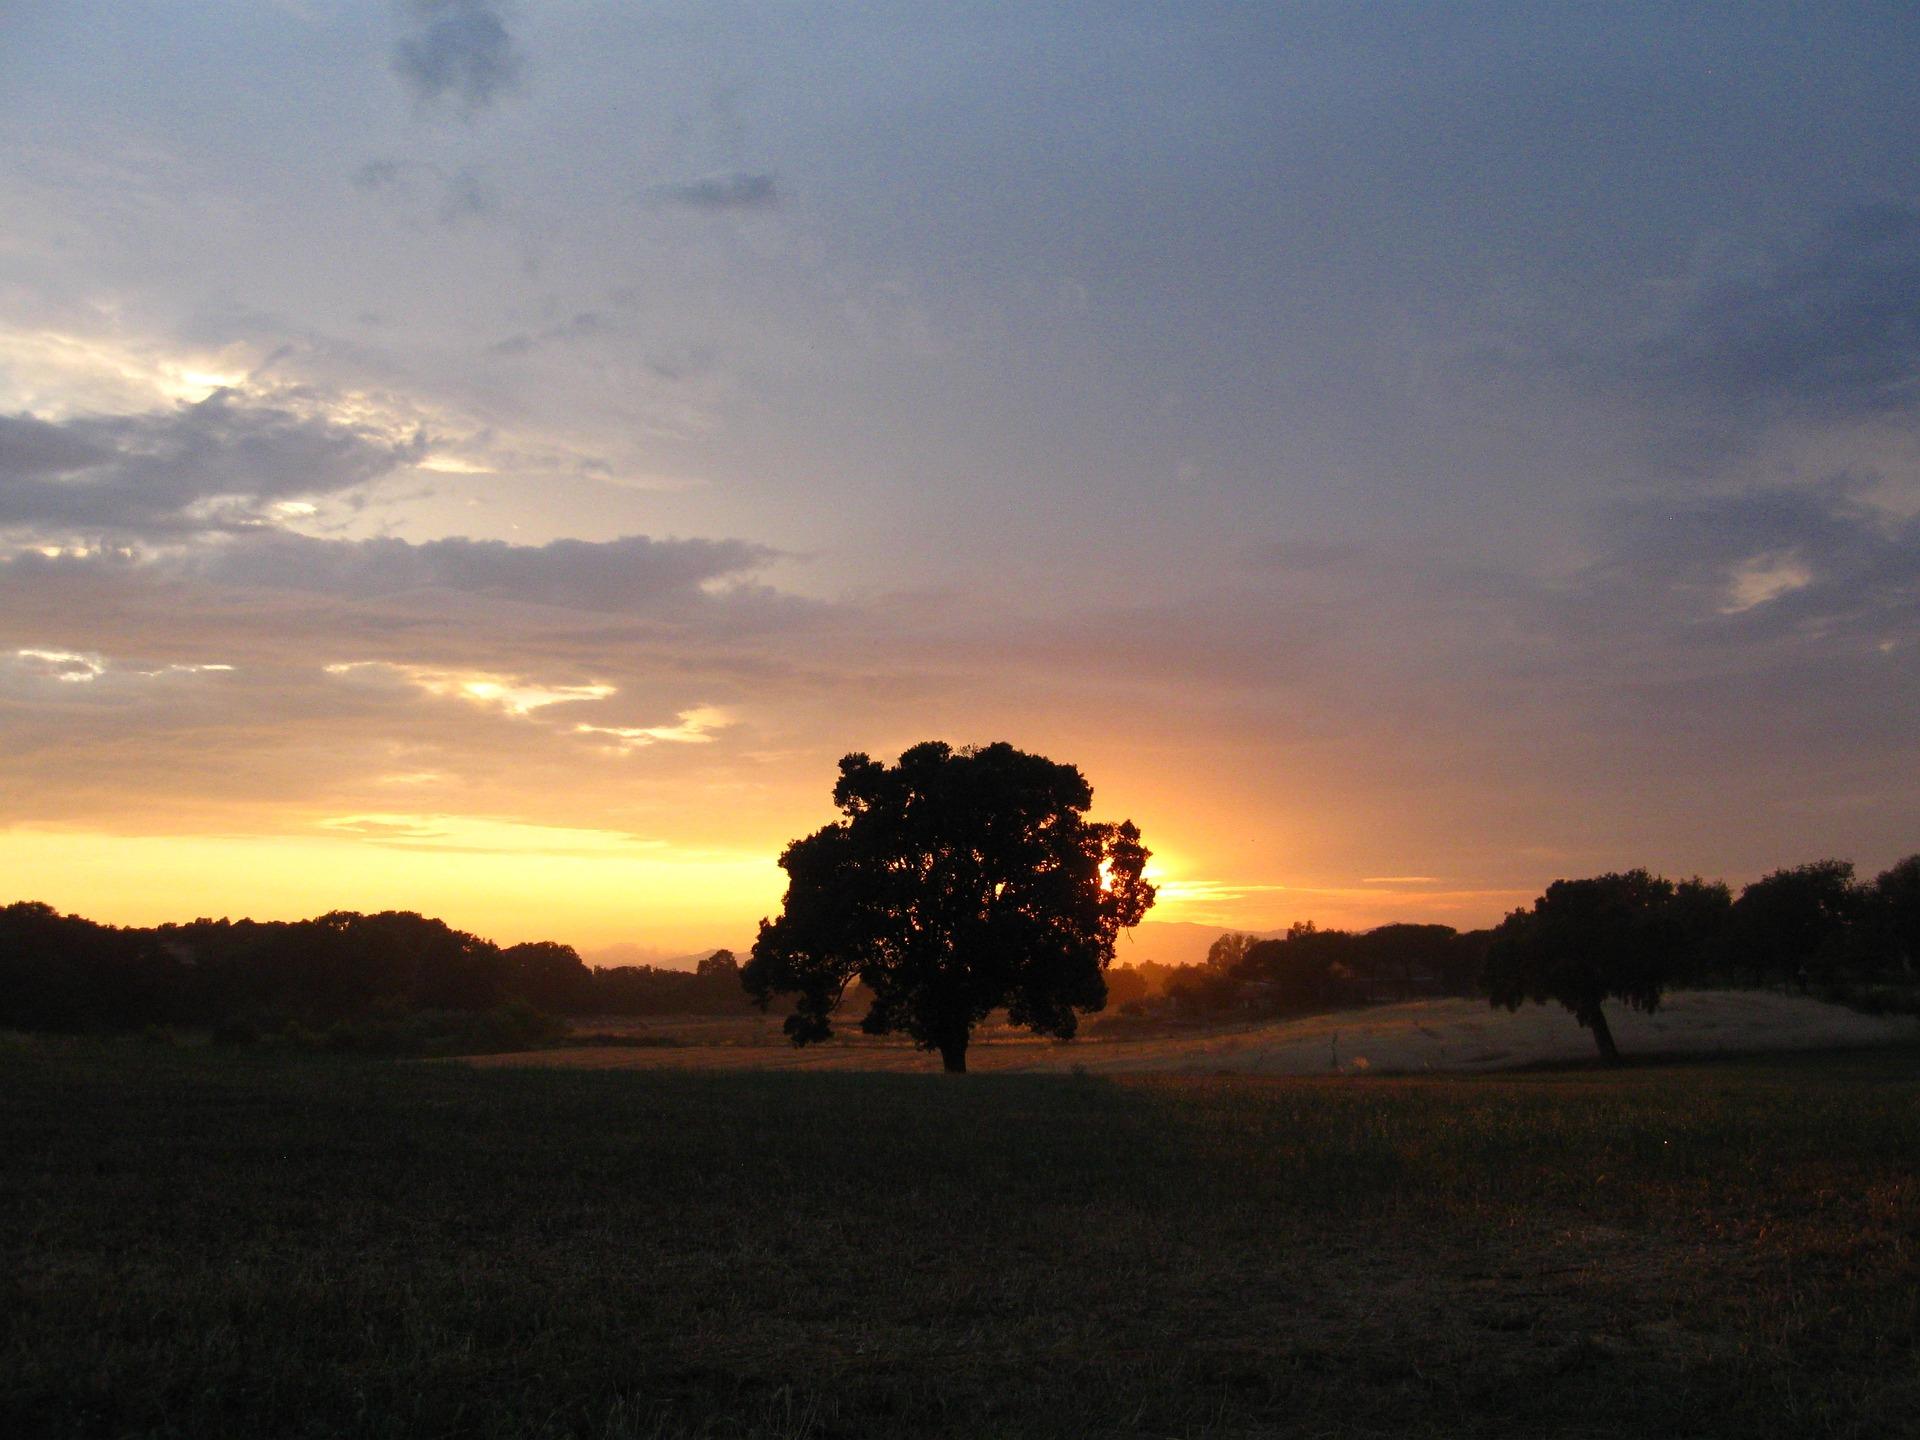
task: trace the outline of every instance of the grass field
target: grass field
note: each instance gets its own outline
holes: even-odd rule
[[[489,1070],[139,1042],[0,1042],[1,1432],[11,1435],[358,1436],[1314,1435],[1894,1436],[1920,1426],[1920,1052],[1893,1049],[1601,1071],[1385,1079]]]
[[[1484,1000],[1457,997],[1419,1000],[1289,1018],[1201,1024],[1097,1015],[1072,1043],[1045,1039],[1002,1025],[983,1026],[968,1054],[970,1070],[1136,1075],[1141,1073],[1326,1075],[1333,1073],[1463,1072],[1588,1061],[1597,1054],[1591,1037],[1560,1005],[1523,1005],[1516,1013],[1492,1008]],[[796,1049],[787,1039],[776,1014],[729,1017],[678,1017],[584,1022],[568,1047],[474,1056],[475,1064],[583,1068],[679,1068],[927,1071],[940,1062],[902,1036],[872,1037],[843,1022],[830,1042]],[[1651,1016],[1609,1003],[1608,1018],[1624,1054],[1641,1057],[1838,1048],[1920,1038],[1920,1025],[1909,1015],[1870,1015],[1807,997],[1752,990],[1674,991]],[[624,1044],[594,1045],[592,1032],[613,1032]]]

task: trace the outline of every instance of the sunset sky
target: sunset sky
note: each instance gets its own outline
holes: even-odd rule
[[[1554,878],[1634,865],[1740,880],[1830,854],[1876,871],[1920,843],[1920,13],[1900,6],[696,3],[20,0],[0,11],[0,893],[119,922],[406,907],[504,941],[546,937],[645,958],[746,941],[781,896],[780,847],[827,821],[838,756],[1004,739],[1084,769],[1099,817],[1139,822],[1165,890],[1154,920],[1210,927],[1493,921]]]

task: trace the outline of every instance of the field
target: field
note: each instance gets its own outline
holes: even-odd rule
[[[1893,1436],[1920,1426],[1920,1051],[1901,1047],[1599,1070],[1383,1078],[881,1074],[493,1069],[157,1043],[0,1041],[1,1432],[12,1435],[456,1436],[1257,1435]]]
[[[988,1026],[968,1052],[969,1069],[1119,1075],[1149,1073],[1301,1075],[1458,1072],[1587,1061],[1597,1054],[1591,1037],[1558,1005],[1527,1005],[1512,1014],[1477,999],[1451,998],[1409,1002],[1292,1019],[1220,1024],[1138,1023],[1125,1016],[1097,1016],[1071,1044],[1044,1040],[1023,1032]],[[778,1014],[735,1018],[671,1017],[645,1021],[587,1022],[582,1029],[608,1033],[625,1043],[486,1056],[471,1064],[587,1068],[656,1068],[925,1071],[939,1062],[900,1037],[868,1038],[852,1024],[840,1025],[832,1042],[797,1050],[786,1040]],[[1750,990],[1671,993],[1652,1016],[1609,1003],[1609,1021],[1625,1054],[1663,1057],[1851,1046],[1914,1038],[1919,1028],[1910,1016],[1873,1016],[1804,997]]]

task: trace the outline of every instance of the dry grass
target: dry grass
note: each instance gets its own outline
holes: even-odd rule
[[[1259,1435],[1880,1436],[1920,1432],[1920,1055],[1906,1049],[1601,1071],[1398,1078],[968,1076],[503,1070],[114,1044],[0,1046],[0,1431],[20,1435],[469,1436]]]
[[[986,1030],[969,1053],[969,1067],[978,1071],[1208,1074],[1453,1073],[1588,1060],[1595,1054],[1590,1036],[1559,1006],[1527,1006],[1511,1014],[1470,999],[1440,999],[1257,1024],[1158,1027],[1144,1035],[1096,1020],[1083,1037],[1070,1043],[1044,1041],[1002,1028]],[[778,1016],[729,1019],[695,1017],[585,1025],[584,1029],[623,1032],[648,1044],[547,1050],[475,1058],[474,1064],[579,1068],[653,1068],[919,1071],[938,1063],[901,1040],[863,1037],[851,1026],[826,1045],[797,1050],[785,1041]],[[1622,1050],[1630,1056],[1742,1053],[1882,1044],[1917,1033],[1912,1017],[1869,1016],[1811,999],[1757,991],[1677,992],[1651,1017],[1610,1005],[1609,1019]]]

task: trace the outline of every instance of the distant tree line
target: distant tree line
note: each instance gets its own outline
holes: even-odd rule
[[[1558,1001],[1591,1033],[1604,1059],[1620,1059],[1602,1004],[1608,998],[1648,1013],[1658,1008],[1666,988],[1678,985],[1774,984],[1868,1008],[1915,1010],[1915,960],[1920,957],[1920,854],[1906,858],[1868,884],[1857,881],[1851,861],[1825,860],[1772,872],[1744,888],[1737,900],[1724,883],[1695,878],[1674,882],[1641,869],[1554,883],[1531,906],[1511,913],[1489,937],[1485,975],[1490,1002],[1512,1010],[1525,1001]]]
[[[1604,1057],[1616,1056],[1603,1001],[1652,1011],[1670,987],[1774,986],[1870,1008],[1920,1009],[1920,854],[1865,882],[1848,861],[1826,860],[1771,872],[1734,895],[1725,883],[1695,878],[1674,882],[1641,869],[1556,883],[1493,929],[1461,933],[1440,924],[1391,924],[1360,932],[1297,924],[1278,937],[1223,933],[1202,964],[1114,966],[1104,972],[1107,1009],[1124,1015],[1186,1018],[1277,1017],[1424,997],[1484,996],[1497,1006],[1556,1001],[1592,1032]],[[594,970],[570,946],[544,941],[503,947],[413,912],[334,912],[301,922],[202,920],[147,928],[107,926],[25,901],[0,908],[0,1029],[105,1033],[171,1025],[243,1032],[289,1029],[375,1049],[424,1017],[490,1017],[462,1022],[461,1043],[507,1047],[554,1033],[544,1016],[746,1014],[753,1008],[734,955],[719,950],[691,972],[636,965]]]
[[[1725,883],[1695,878],[1674,882],[1641,870],[1555,883],[1530,907],[1515,911],[1496,928],[1462,933],[1439,924],[1391,924],[1358,933],[1296,923],[1284,936],[1263,938],[1229,931],[1214,942],[1204,963],[1171,967],[1151,962],[1108,971],[1109,1005],[1124,1014],[1182,1017],[1283,1016],[1424,997],[1481,995],[1510,1008],[1528,1000],[1566,1003],[1610,1059],[1614,1050],[1600,1005],[1605,998],[1652,1010],[1665,990],[1677,986],[1779,987],[1866,1006],[1912,1008],[1920,943],[1920,854],[1903,860],[1868,883],[1857,879],[1851,861],[1825,860],[1774,871],[1734,894]]]
[[[742,1014],[749,1009],[733,954],[719,950],[691,972],[636,965],[594,970],[564,943],[532,942],[505,947],[412,912],[337,912],[294,922],[211,919],[148,928],[104,926],[31,901],[0,908],[0,1027],[52,1031],[122,1031],[157,1026],[329,1027],[420,1013],[471,1015],[511,1008],[551,1015]]]
[[[1172,966],[1150,962],[1108,971],[1109,1006],[1125,1013],[1209,1019],[1234,1014],[1274,1017],[1422,997],[1478,994],[1489,931],[1461,933],[1442,924],[1391,924],[1360,932],[1321,928],[1303,921],[1276,938],[1227,931],[1212,944],[1204,963]]]

